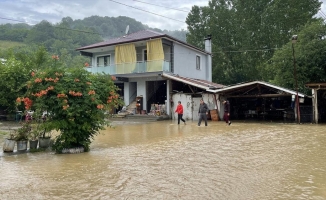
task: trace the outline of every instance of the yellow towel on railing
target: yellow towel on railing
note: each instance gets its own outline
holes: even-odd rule
[[[147,42],[147,72],[160,71],[162,71],[163,62],[164,58],[164,53],[163,49],[162,40],[160,39],[155,39]]]
[[[133,44],[126,44],[122,45],[117,45],[115,48],[115,57],[116,73],[119,74],[131,73],[135,70],[136,64],[136,52],[135,45]]]

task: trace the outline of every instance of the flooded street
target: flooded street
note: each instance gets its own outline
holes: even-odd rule
[[[197,122],[187,122],[187,125],[177,125],[175,121],[161,121],[144,124],[138,123],[117,123],[114,128],[109,128],[97,136],[91,146],[91,151],[86,153],[57,155],[49,152],[29,153],[8,156],[2,152],[3,139],[1,139],[0,168],[0,199],[176,199],[226,199],[237,200],[264,199],[305,200],[309,199],[318,200],[326,199],[326,126],[310,124],[303,125],[274,123],[246,123],[234,122],[231,126],[227,126],[222,122],[215,122],[209,121],[208,126],[197,127]]]

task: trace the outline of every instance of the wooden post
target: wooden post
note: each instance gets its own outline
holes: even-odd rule
[[[216,94],[214,94],[215,106],[216,104],[217,118],[218,118],[217,121],[219,120],[219,111],[218,107],[217,102]]]
[[[318,89],[312,89],[313,101],[312,100],[313,106],[313,113],[314,117],[313,118],[315,123],[318,124],[318,102],[317,95],[318,97],[317,93],[318,95]]]

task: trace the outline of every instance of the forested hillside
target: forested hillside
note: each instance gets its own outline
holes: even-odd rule
[[[80,20],[73,20],[72,18],[68,17],[63,18],[58,24],[52,24],[46,21],[42,21],[34,26],[30,26],[26,24],[8,24],[0,25],[0,40],[5,41],[20,42],[30,46],[39,45],[44,45],[49,52],[60,54],[60,52],[64,50],[69,52],[73,57],[79,53],[73,52],[76,48],[98,42],[108,39],[124,35],[127,25],[129,25],[129,33],[151,28],[132,18],[120,16],[121,17],[106,17],[93,16]],[[171,31],[156,29],[152,29],[153,30],[166,33],[178,39],[185,41],[186,39],[186,31]],[[1,50],[0,55],[5,53]]]

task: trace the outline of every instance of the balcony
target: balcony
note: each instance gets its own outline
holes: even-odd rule
[[[118,74],[126,74],[137,73],[156,72],[161,71],[170,72],[171,70],[170,62],[169,61],[161,60],[157,60],[153,61],[140,62],[132,63],[126,63],[113,65],[105,66],[91,66],[85,69],[90,72],[93,73],[100,73],[105,72],[103,73],[113,75]]]

